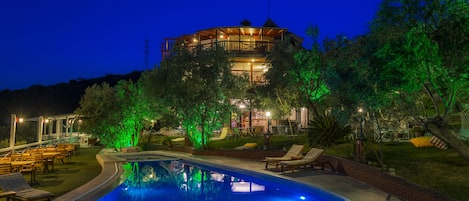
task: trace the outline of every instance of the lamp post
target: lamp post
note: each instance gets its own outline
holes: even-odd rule
[[[362,161],[363,159],[363,149],[364,141],[366,141],[366,137],[364,136],[363,127],[364,119],[363,114],[364,110],[361,108],[359,108],[358,111],[359,115],[358,118],[360,126],[360,130],[356,140],[356,158],[358,161]]]
[[[16,125],[17,121],[16,114],[11,114],[11,119],[10,123],[11,121],[10,128],[10,141],[9,139],[10,148],[13,148],[15,144],[16,132]]]
[[[244,127],[242,126],[246,127],[244,124],[243,120],[243,116],[244,108],[246,107],[242,102],[239,106],[240,111],[239,120],[239,126],[238,126],[240,129]]]
[[[270,137],[271,133],[270,132],[270,120],[271,112],[269,111],[266,112],[267,122],[267,133],[265,135],[264,149],[267,149],[270,143]]]
[[[268,112],[266,112],[267,122],[267,134],[270,134],[270,123],[271,125],[270,118],[271,114],[268,110]]]
[[[52,125],[51,120],[47,117],[45,118],[44,119],[44,123],[43,134],[46,138],[47,136],[47,140],[50,140],[51,126]],[[44,136],[43,139],[44,141]]]

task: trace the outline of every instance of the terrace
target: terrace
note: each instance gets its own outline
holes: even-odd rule
[[[56,160],[53,168],[51,167],[46,171],[37,171],[35,180],[28,171],[23,174],[26,180],[31,182],[32,187],[52,192],[57,195],[57,200],[73,200],[84,195],[95,196],[103,195],[90,192],[102,187],[106,190],[114,186],[113,179],[121,173],[120,164],[129,160],[141,160],[164,156],[170,157],[185,158],[192,160],[203,160],[203,163],[230,164],[234,167],[290,179],[323,188],[346,197],[361,200],[361,196],[368,196],[382,198],[392,195],[403,199],[412,200],[419,198],[425,198],[425,200],[441,200],[449,199],[444,195],[436,192],[432,189],[420,186],[377,168],[345,159],[352,148],[346,148],[344,154],[334,153],[340,146],[330,150],[330,155],[326,154],[322,159],[330,162],[332,169],[320,170],[301,170],[292,174],[284,174],[279,172],[264,169],[264,164],[260,160],[266,156],[282,155],[282,147],[287,147],[293,143],[304,144],[307,140],[305,135],[300,133],[293,138],[285,133],[279,133],[273,130],[274,134],[267,150],[258,148],[251,150],[233,150],[234,147],[250,142],[254,142],[260,145],[265,143],[264,135],[250,135],[234,137],[230,136],[224,139],[211,142],[211,150],[195,150],[189,149],[182,143],[177,143],[170,149],[163,143],[165,136],[158,136],[151,141],[144,139],[139,141],[149,143],[142,145],[148,152],[128,153],[110,151],[98,146],[85,147],[80,148],[79,154],[72,154],[70,160],[65,159],[66,163],[62,163]],[[431,160],[434,164],[438,161],[451,161],[444,164],[435,164],[449,170],[454,175],[446,174],[445,178],[457,178],[458,174],[467,170],[467,166],[454,156],[454,150],[443,152],[437,149],[418,151],[408,143],[403,143],[393,149],[385,148],[389,150],[385,158],[392,164],[402,163],[402,156],[396,158],[393,153],[406,153],[405,156],[411,161],[418,157],[424,165],[426,160]],[[56,143],[60,144],[72,140],[56,133],[55,138],[38,142],[1,149],[5,151],[15,150],[27,153],[42,149],[37,147]],[[448,180],[445,184],[452,190],[449,196],[456,192],[465,192],[457,189],[465,188],[459,184],[464,183],[465,179],[454,184]],[[400,172],[408,171],[409,164],[396,165]],[[430,173],[438,180],[443,179],[436,175]],[[426,169],[433,170],[426,164]],[[341,158],[332,156],[338,154]],[[457,195],[457,197],[464,197],[464,195]],[[412,164],[417,168],[418,164]],[[44,122],[38,121],[39,125]],[[332,171],[334,169],[339,172]]]
[[[291,143],[302,143],[305,139],[301,136],[297,137],[294,142],[290,138],[283,136],[274,136],[271,149],[267,150],[258,149],[250,150],[233,150],[229,148],[248,142],[255,142],[262,143],[262,137],[246,137],[235,139],[217,141],[213,146],[224,146],[225,150],[193,150],[189,151],[181,144],[177,144],[170,150],[156,141],[150,146],[145,146],[149,150],[159,150],[151,151],[126,153],[118,152],[97,146],[81,149],[80,154],[73,156],[70,163],[56,165],[54,172],[42,173],[37,174],[36,182],[33,187],[53,192],[57,195],[56,200],[87,200],[96,198],[87,196],[102,196],[103,191],[115,187],[114,179],[119,177],[121,173],[120,164],[126,161],[152,159],[164,156],[193,160],[207,164],[225,165],[229,163],[232,168],[239,168],[288,179],[319,187],[346,197],[352,200],[368,200],[368,198],[377,198],[375,200],[400,200],[398,198],[410,200],[444,200],[449,198],[430,189],[419,186],[398,177],[393,176],[380,170],[363,164],[335,157],[326,152],[325,159],[330,160],[334,167],[340,172],[334,172],[326,166],[326,170],[319,170],[303,169],[299,171],[284,173],[264,169],[264,163],[260,160],[265,156],[282,155],[281,146]],[[402,147],[408,147],[407,157],[411,157],[415,149],[403,144],[396,147],[402,151]],[[24,174],[25,179],[29,182],[29,174]],[[388,150],[392,153],[397,150]],[[440,159],[431,159],[435,162]],[[427,153],[430,150],[422,150]],[[413,198],[406,197],[404,196],[413,196]],[[442,152],[437,150],[435,152]]]

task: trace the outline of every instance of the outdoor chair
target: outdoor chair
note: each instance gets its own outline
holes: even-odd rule
[[[221,136],[215,137],[211,137],[210,139],[211,141],[216,140],[220,140],[225,139],[228,134],[229,130],[229,128],[227,127],[223,127],[221,132],[220,135]]]
[[[35,153],[31,153],[32,159],[35,161],[34,166],[36,170],[40,169],[43,172],[45,172],[46,169],[48,164],[46,159],[43,158],[42,153],[37,152]]]
[[[26,181],[21,173],[18,172],[9,174],[0,175],[0,187],[5,191],[11,191],[17,193],[11,195],[7,197],[7,201],[11,198],[15,200],[20,200],[29,201],[40,200],[44,199],[51,200],[55,196],[53,193],[43,190],[32,188]]]
[[[304,146],[302,145],[293,144],[285,155],[280,157],[265,157],[263,161],[265,162],[265,168],[267,169],[269,165],[275,165],[277,169],[279,165],[280,160],[281,161],[288,161],[293,160],[300,159],[299,154],[300,156],[302,149],[303,151]]]
[[[292,172],[301,167],[305,167],[309,164],[312,168],[315,162],[316,163],[318,162],[316,161],[322,154],[324,150],[323,149],[313,148],[309,151],[308,151],[304,157],[298,160],[282,161],[279,162],[280,167],[282,172],[287,169],[291,169],[293,171]]]
[[[257,147],[257,143],[245,143],[244,145],[233,148],[236,150],[251,150],[256,148]]]
[[[11,161],[21,161],[22,159],[22,155],[24,154],[18,153],[11,153],[10,155]]]
[[[64,158],[65,159],[67,160],[67,163],[69,163],[71,158],[71,153],[69,152],[64,148],[56,148],[56,152],[57,152],[61,153],[55,156],[56,161],[59,161],[63,163],[61,164],[65,164]]]
[[[0,163],[8,163],[8,165],[11,161],[11,157],[7,156],[3,156],[5,157],[0,158]]]
[[[11,165],[10,163],[0,163],[0,175],[6,174],[10,174],[12,170]]]
[[[35,176],[36,170],[35,163],[36,161],[35,156],[27,155],[29,156],[23,156],[23,161],[28,162],[32,162],[30,163],[26,163],[20,166],[18,170],[19,172],[24,173],[30,174],[31,183],[36,182]]]

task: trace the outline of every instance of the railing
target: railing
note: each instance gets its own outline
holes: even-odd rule
[[[62,136],[59,137],[58,140],[55,134],[47,135],[46,139],[40,142],[36,142],[25,144],[19,145],[12,147],[1,148],[0,151],[0,156],[12,151],[19,152],[23,150],[28,149],[32,147],[39,147],[53,145],[60,143],[80,143],[79,137],[83,137],[87,135],[87,134],[80,133],[76,132],[71,132],[73,133],[68,133],[68,137]]]
[[[215,47],[217,45],[224,48],[226,51],[230,52],[252,54],[264,54],[272,51],[275,42],[267,41],[237,41],[217,40],[219,41],[213,40],[205,40],[198,43],[191,43],[186,46],[191,50],[199,46],[203,49],[207,49]],[[164,57],[170,56],[171,49],[175,43],[171,43],[167,42],[168,43],[163,43],[162,48],[162,52]]]

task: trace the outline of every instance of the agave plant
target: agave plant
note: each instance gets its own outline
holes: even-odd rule
[[[313,147],[319,146],[324,147],[328,147],[332,145],[335,141],[339,139],[343,139],[344,137],[349,135],[353,133],[351,126],[340,122],[336,116],[331,113],[326,112],[323,115],[319,115],[309,122],[308,137],[310,146]]]

